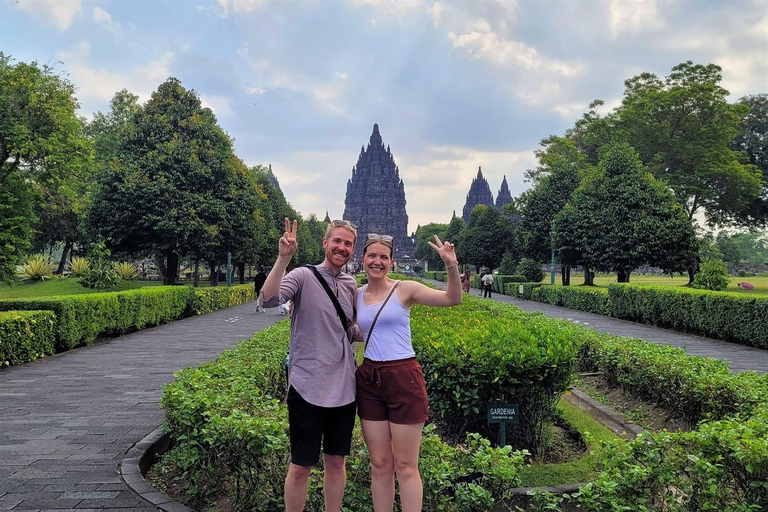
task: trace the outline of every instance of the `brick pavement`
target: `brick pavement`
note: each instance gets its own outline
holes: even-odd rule
[[[253,302],[130,334],[0,371],[0,511],[86,510],[114,510],[118,512],[150,512],[158,509],[137,496],[120,478],[117,468],[126,451],[161,423],[163,418],[159,403],[163,385],[171,381],[176,370],[212,359],[241,340],[285,317],[278,314],[276,309],[256,314]]]

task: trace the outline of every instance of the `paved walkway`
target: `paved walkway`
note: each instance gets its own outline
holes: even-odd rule
[[[164,385],[172,380],[176,370],[208,361],[260,330],[285,317],[278,314],[276,309],[257,314],[250,303],[123,336],[107,341],[0,371],[0,511],[43,510],[114,510],[118,512],[148,512],[158,510],[130,490],[117,473],[118,464],[128,449],[160,424],[164,418],[158,403]]]
[[[752,348],[741,345],[632,322],[532,301],[514,298],[509,296],[493,293],[492,300],[512,304],[526,311],[538,311],[549,317],[563,319],[593,328],[600,332],[643,339],[654,343],[686,348],[688,354],[709,357],[731,362],[730,368],[736,372],[752,370],[758,373],[768,373],[768,350]],[[426,280],[438,287],[444,287],[445,283],[438,281]],[[480,290],[472,288],[471,292],[476,296],[480,294]]]

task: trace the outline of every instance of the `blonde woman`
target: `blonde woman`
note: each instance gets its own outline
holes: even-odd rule
[[[371,458],[373,504],[375,512],[392,512],[395,494],[395,476],[398,480],[402,512],[418,512],[422,511],[423,489],[418,467],[420,443],[423,427],[428,415],[428,401],[422,369],[416,360],[411,340],[410,321],[410,307],[415,304],[440,307],[455,306],[463,301],[458,265],[453,244],[441,241],[437,236],[428,244],[441,256],[449,276],[446,291],[432,289],[414,281],[394,281],[387,276],[393,264],[393,238],[387,235],[369,234],[364,244],[362,263],[368,278],[368,284],[358,290],[356,297],[357,323],[362,332],[365,343],[365,359],[356,372],[358,410],[365,440]]]

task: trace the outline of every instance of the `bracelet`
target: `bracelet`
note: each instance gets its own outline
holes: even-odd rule
[[[459,264],[457,262],[456,264],[448,266],[446,266],[446,271],[449,271],[455,268],[458,268]]]

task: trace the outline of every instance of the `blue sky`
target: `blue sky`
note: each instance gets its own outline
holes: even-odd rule
[[[472,179],[481,165],[495,197],[505,174],[514,197],[527,188],[522,173],[535,165],[534,153],[541,139],[568,129],[594,99],[606,100],[605,112],[620,104],[624,80],[645,71],[664,76],[679,62],[716,63],[723,68],[724,83],[734,102],[743,95],[768,92],[768,0],[471,0],[467,1],[375,0],[0,0],[0,50],[16,59],[53,65],[77,85],[82,116],[89,117],[97,110],[106,111],[112,94],[125,87],[145,101],[167,76],[179,77],[185,87],[196,90],[234,140],[236,152],[247,164],[271,164],[287,198],[301,213],[341,218],[346,187],[361,146],[367,144],[374,123],[378,123],[384,144],[390,145],[405,185],[410,232],[419,224],[449,221],[453,210],[460,214]]]

